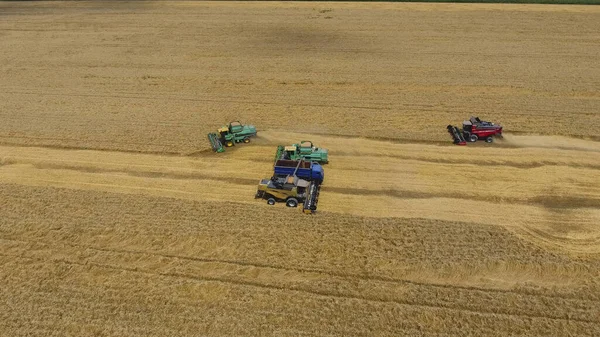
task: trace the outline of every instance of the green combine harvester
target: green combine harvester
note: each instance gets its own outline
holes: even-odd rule
[[[290,146],[278,146],[275,158],[275,162],[282,159],[289,160],[301,160],[317,162],[317,163],[324,164],[328,163],[328,149],[319,148],[315,147],[311,141],[302,141],[298,144],[294,144]]]
[[[257,132],[255,126],[251,125],[242,125],[239,121],[229,122],[229,125],[219,128],[216,133],[209,133],[208,138],[211,144],[212,150],[215,152],[220,153],[225,151],[224,147],[229,147],[233,146],[237,143],[250,143],[250,137],[256,136]]]

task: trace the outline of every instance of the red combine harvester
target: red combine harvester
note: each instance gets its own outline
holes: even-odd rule
[[[493,143],[493,136],[502,136],[502,126],[489,122],[480,120],[478,117],[471,117],[468,121],[464,121],[462,130],[455,126],[449,125],[447,126],[448,132],[452,135],[455,145],[466,145],[467,142],[475,142],[478,140],[482,139],[489,143]]]

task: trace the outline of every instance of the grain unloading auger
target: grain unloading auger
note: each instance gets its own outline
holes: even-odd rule
[[[285,147],[281,145],[280,144],[277,148],[274,160],[275,163],[282,158],[283,155],[285,151]]]
[[[256,136],[257,132],[255,127],[252,125],[242,125],[239,121],[235,121],[226,126],[224,126],[218,129],[216,133],[210,133],[207,135],[213,151],[219,153],[225,151],[224,147],[229,147],[233,146],[237,143],[250,143],[250,138]]]

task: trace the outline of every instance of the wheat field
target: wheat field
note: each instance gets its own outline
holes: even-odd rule
[[[464,4],[152,1],[148,2],[0,2],[0,336],[600,336],[600,137],[600,8],[576,6]],[[275,147],[306,139],[331,151],[316,215],[308,216],[282,205],[270,206],[253,198],[259,180],[270,176]],[[473,114],[503,124],[506,136],[492,144],[453,145],[444,127],[459,123]],[[258,136],[250,143],[212,154],[205,135],[233,119],[258,126]]]

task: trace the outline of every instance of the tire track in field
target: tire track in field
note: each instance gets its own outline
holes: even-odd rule
[[[259,179],[253,179],[238,177],[224,177],[208,175],[198,172],[179,173],[175,172],[145,171],[118,169],[112,169],[96,167],[87,167],[61,164],[43,163],[45,164],[33,164],[32,166],[38,169],[46,169],[67,170],[86,173],[99,173],[104,174],[108,173],[123,174],[135,177],[149,178],[153,179],[160,178],[164,178],[180,180],[210,180],[242,185],[256,185]]]
[[[275,101],[261,101],[245,100],[239,97],[233,98],[221,97],[223,98],[199,98],[183,97],[175,95],[146,96],[138,95],[119,95],[104,93],[106,94],[78,93],[54,93],[30,91],[4,91],[5,94],[18,95],[52,96],[69,97],[119,98],[130,99],[164,101],[166,97],[168,100],[179,101],[204,102],[223,103],[251,104],[258,105],[289,106],[289,103],[283,103]],[[322,103],[318,104],[314,103],[303,103],[295,102],[294,106],[311,107],[339,108],[346,109],[371,110],[391,110],[392,108],[385,106],[376,107],[370,106],[335,104]]]
[[[590,198],[554,196],[539,196],[526,199],[512,199],[504,197],[463,195],[457,196],[456,193],[441,193],[417,192],[408,190],[394,189],[383,190],[379,189],[370,189],[322,186],[322,191],[342,194],[347,195],[370,196],[382,196],[400,199],[428,199],[439,198],[482,201],[497,202],[518,205],[525,204],[543,207],[549,209],[557,209],[600,208],[600,199]]]
[[[49,144],[35,144],[30,145],[26,144],[7,141],[0,141],[0,146],[5,146],[19,148],[43,148],[56,150],[79,151],[96,151],[114,153],[148,154],[152,155],[169,156],[181,156],[181,152],[171,151],[134,150],[123,148],[106,147],[98,146],[84,146]],[[16,138],[37,141],[35,140],[62,142],[72,142],[77,143],[79,140],[65,138],[47,137],[19,136],[4,136],[0,135],[0,138],[5,138],[12,139]],[[169,145],[129,142],[118,141],[109,143],[114,146],[115,142],[119,145],[149,145],[159,147],[173,147]],[[99,144],[109,144],[108,142],[100,141]],[[207,144],[207,148],[210,149],[210,148]],[[134,149],[137,146],[133,146]]]
[[[304,287],[292,285],[270,284],[249,280],[237,280],[221,276],[197,275],[179,271],[165,271],[159,272],[149,269],[136,266],[125,266],[106,263],[91,262],[89,261],[82,262],[74,261],[65,256],[57,259],[53,258],[26,257],[41,263],[48,263],[74,265],[84,267],[94,266],[99,268],[145,274],[154,277],[168,277],[192,280],[200,282],[216,282],[226,284],[288,292],[295,292],[305,294],[312,296],[322,296],[328,298],[336,298],[346,300],[356,300],[379,303],[391,303],[399,305],[405,305],[422,308],[448,310],[489,316],[500,315],[508,317],[526,317],[532,319],[545,319],[555,321],[573,321],[590,324],[599,325],[600,321],[589,319],[573,317],[560,317],[547,315],[523,313],[512,313],[504,311],[482,310],[473,309],[465,305],[453,306],[450,304],[420,303],[415,300],[397,299],[386,299],[357,294],[341,293],[339,289],[335,291],[318,289],[311,289]],[[20,255],[0,253],[0,256],[21,259]]]
[[[531,182],[511,183],[505,189],[501,179],[510,179],[519,174],[519,170],[504,170],[500,172],[505,178],[493,179],[495,188],[499,193],[471,193],[459,195],[447,192],[457,190],[468,181],[461,177],[458,171],[451,171],[453,181],[446,190],[434,187],[440,183],[438,177],[445,172],[432,165],[420,164],[418,171],[415,164],[382,157],[379,161],[368,158],[360,161],[358,166],[370,165],[402,174],[403,179],[409,179],[411,188],[402,188],[402,184],[396,183],[385,189],[386,176],[376,180],[379,171],[374,171],[374,179],[344,171],[356,163],[345,158],[326,166],[328,173],[338,174],[334,180],[326,179],[321,200],[323,212],[344,213],[370,217],[426,218],[453,221],[463,221],[512,227],[536,228],[555,236],[556,248],[569,250],[567,243],[571,242],[571,251],[591,254],[597,249],[600,238],[593,223],[600,215],[594,209],[600,209],[600,200],[594,197],[600,188],[590,180],[592,172],[573,172],[560,170],[564,182],[555,192],[543,188],[551,182],[534,180],[544,176],[528,173]],[[220,156],[208,154],[199,157],[165,156],[132,153],[89,151],[67,151],[28,147],[0,147],[6,165],[0,166],[4,174],[0,181],[26,185],[49,186],[162,196],[186,199],[237,202],[267,207],[253,198],[256,184],[260,179],[270,175],[272,152],[268,146],[240,148]],[[396,154],[405,147],[387,143],[356,139],[345,141],[320,137],[317,141],[330,142],[334,149],[353,145],[359,154],[370,150],[374,145],[376,153],[390,149]],[[522,238],[537,245],[548,247],[549,237],[539,237],[536,231],[514,231]],[[409,151],[439,151],[436,147],[412,145],[405,148]],[[265,139],[269,142],[278,140],[277,132],[267,132]],[[557,219],[569,225],[571,233],[563,231],[557,224]],[[564,153],[564,160],[579,160],[577,156]],[[474,209],[485,209],[496,214],[492,217]],[[464,153],[464,149],[449,147],[450,152]],[[482,171],[483,180],[495,172]],[[509,192],[516,187],[523,191],[517,194]],[[305,136],[292,134],[287,136],[292,139]],[[419,170],[429,170],[426,176],[420,175]],[[486,156],[475,156],[475,161],[480,161]],[[254,179],[247,177],[252,172]]]
[[[246,185],[233,184],[237,186],[245,186],[243,195],[236,187],[236,197],[232,199],[233,192],[216,194],[210,192],[203,186],[197,184],[203,180],[198,180],[194,185],[182,184],[187,181],[194,181],[189,179],[190,175],[186,171],[176,179],[168,180],[168,178],[155,179],[158,174],[154,172],[150,174],[153,178],[144,177],[144,174],[127,175],[120,173],[103,173],[96,176],[92,173],[79,176],[77,171],[53,171],[25,170],[21,168],[16,168],[6,172],[11,172],[8,180],[18,183],[23,180],[27,185],[31,184],[44,186],[48,185],[78,189],[86,189],[125,193],[144,194],[196,200],[235,201],[247,204],[253,204],[257,207],[267,207],[251,198],[255,191],[253,187],[254,181],[247,180],[237,181]],[[386,196],[391,191],[384,190],[382,195],[378,192],[358,190],[352,194],[331,192],[322,194],[325,201],[322,212],[345,213],[370,216],[389,216],[403,218],[424,217],[415,213],[414,197],[431,197],[433,204],[440,204],[445,198],[435,198],[430,195],[412,195],[410,199],[405,197],[393,198]],[[544,200],[545,204],[539,205],[535,209],[530,205],[526,216],[513,223],[515,217],[501,212],[496,217],[492,224],[511,227],[528,226],[543,228],[544,231],[554,231],[549,227],[548,216],[543,212],[554,209],[558,210],[569,209],[564,207],[558,209]],[[595,241],[590,239],[591,223],[587,223],[597,215],[588,212],[574,218],[561,217],[562,221],[566,221],[579,228],[578,231],[586,231],[584,241],[581,237],[573,238],[567,238],[563,235],[559,235],[560,240],[552,248],[567,249],[565,242],[571,242],[572,247],[571,251],[580,251],[590,255],[595,248],[586,244]],[[163,169],[181,169],[182,162],[175,162],[178,166],[171,167],[173,163],[165,165],[163,161],[151,156],[151,163],[145,155],[146,160],[129,162],[131,158],[127,157],[116,157],[112,164],[119,165],[118,171],[124,166],[132,165],[150,169],[157,165]],[[507,208],[501,205],[511,205],[506,203],[498,204],[496,200],[492,203],[471,199],[480,206],[470,204],[454,196],[447,202],[455,201],[459,207],[489,207],[493,204],[493,208],[501,210],[507,209],[511,212],[521,212],[521,203]],[[429,218],[443,220],[458,220],[454,210],[442,207],[435,209]],[[481,217],[486,214],[461,216],[460,219],[471,222],[490,224],[490,222]],[[391,199],[403,202],[397,203],[395,212],[390,213],[381,209],[380,202],[389,203]],[[214,180],[204,180],[218,182],[223,185],[212,185],[220,191],[224,192],[232,188],[228,183],[231,179],[226,181]],[[526,232],[518,232],[520,237],[535,244],[541,244],[536,236],[522,236],[523,233],[535,233],[530,231]],[[362,200],[361,207],[347,207],[358,202],[361,196],[369,197]],[[589,201],[575,200],[569,200],[581,203],[572,206],[589,206]],[[424,212],[429,212],[430,207],[416,206]],[[69,156],[64,162],[72,161],[78,157]],[[127,176],[143,180],[126,180]],[[91,164],[95,165],[99,163],[96,158]],[[324,192],[330,187],[335,187],[326,184]],[[55,155],[48,160],[57,160]],[[78,162],[88,163],[89,161],[78,160]],[[405,213],[398,211],[407,208]],[[546,239],[543,246],[548,247]],[[230,175],[234,178],[237,173]],[[347,196],[353,197],[350,201]],[[165,177],[161,172],[160,176]],[[195,176],[200,178],[205,176]],[[22,177],[19,181],[18,176]],[[366,206],[365,210],[361,211]]]
[[[563,247],[563,250],[570,251],[574,240],[576,240],[579,253],[584,253],[597,254],[596,247],[600,246],[600,236],[588,236],[581,238],[573,239],[558,235],[554,235],[549,231],[534,227],[525,225],[519,227],[509,228],[509,230],[519,237],[532,242],[539,246],[544,246],[550,248]],[[566,224],[561,222],[559,226],[565,226]],[[586,247],[590,248],[590,250],[586,252]]]
[[[336,193],[344,195],[384,196],[399,199],[427,199],[440,198],[496,202],[519,205],[524,204],[533,205],[551,209],[600,208],[600,199],[563,196],[538,196],[525,199],[499,197],[495,197],[491,194],[482,196],[474,195],[464,195],[458,196],[454,193],[428,192],[420,192],[398,189],[373,189],[355,188],[323,185],[322,191]],[[259,179],[254,179],[229,176],[225,177],[210,175],[199,172],[165,172],[150,170],[140,170],[105,168],[94,166],[84,166],[50,163],[33,163],[32,167],[42,170],[66,170],[85,173],[112,174],[124,174],[128,176],[155,179],[198,180],[209,180],[241,185],[255,186]],[[14,161],[3,165],[9,165],[19,163]]]
[[[447,289],[457,289],[469,291],[475,291],[505,294],[515,294],[523,296],[533,296],[547,298],[582,300],[600,303],[600,298],[592,299],[588,296],[585,298],[574,296],[555,294],[540,294],[533,290],[521,291],[517,290],[494,288],[487,288],[475,286],[467,286],[452,284],[435,283],[388,277],[373,275],[363,275],[324,270],[323,269],[300,267],[290,267],[271,264],[223,259],[193,257],[180,255],[128,249],[96,247],[68,242],[61,242],[61,245],[86,250],[92,250],[109,253],[113,253],[154,256],[163,258],[183,260],[204,263],[216,263],[236,266],[269,269],[285,272],[295,272],[307,274],[315,273],[324,275],[330,277],[336,277],[344,279],[358,280],[370,282],[375,281],[398,284],[406,284],[418,286]],[[0,240],[43,245],[51,248],[57,242],[48,242],[41,240],[24,239],[4,236]]]
[[[401,160],[409,160],[418,162],[447,165],[458,165],[462,166],[467,165],[487,167],[501,167],[505,166],[523,169],[529,169],[538,168],[546,166],[556,166],[600,170],[600,164],[579,163],[569,162],[570,163],[554,161],[549,159],[521,162],[505,160],[499,161],[493,158],[489,158],[485,160],[477,160],[467,161],[464,159],[452,159],[447,157],[433,158],[428,158],[416,155],[403,155],[392,152],[387,153],[359,152],[354,153],[342,150],[335,150],[333,157],[352,158],[357,157],[364,158],[372,157],[376,160],[379,158],[391,158]],[[132,150],[81,146],[53,145],[27,145],[0,141],[0,146],[7,146],[17,148],[39,148],[56,150],[77,151],[99,151],[109,153],[120,153],[143,154],[172,157],[201,157],[214,156],[214,152],[209,148],[184,153],[167,151]],[[255,142],[259,146],[265,148],[269,145],[275,147],[283,142],[272,141],[261,139],[259,135]],[[266,157],[243,158],[245,160],[264,163],[274,161],[270,158]],[[16,137],[18,138],[44,140],[62,141],[65,139],[60,138],[42,137]],[[396,142],[404,144],[424,144],[423,142],[408,140],[407,138],[406,142]],[[12,136],[0,136],[0,138],[16,138]],[[130,143],[125,144],[139,145],[148,143]],[[333,136],[329,136],[335,138],[346,138],[343,136]],[[364,139],[376,140],[376,138],[366,138]],[[165,146],[162,144],[153,144],[157,146]],[[350,139],[358,139],[355,137],[347,137]],[[352,170],[352,168],[344,168],[344,170]],[[432,145],[431,141],[426,144]],[[376,166],[372,169],[377,171]],[[234,148],[229,151],[235,151]]]
[[[560,166],[576,168],[585,168],[589,169],[600,170],[600,165],[580,163],[564,163],[548,160],[524,162],[510,161],[496,161],[493,157],[488,160],[474,161],[466,161],[462,159],[452,159],[447,157],[435,158],[426,158],[413,155],[401,155],[393,153],[386,154],[368,153],[363,155],[359,154],[353,154],[349,152],[337,151],[335,153],[335,157],[355,157],[359,156],[363,157],[392,158],[402,160],[410,160],[419,162],[448,165],[468,165],[488,167],[501,167],[505,166],[523,169],[539,168],[545,166]]]
[[[80,150],[149,154],[169,156],[195,156],[212,153],[209,144],[204,142],[199,145],[200,150],[179,151],[130,149],[148,146],[163,148],[170,148],[177,147],[177,144],[156,143],[123,141],[111,142],[112,148],[101,144],[110,144],[106,141],[99,141],[97,146],[67,145],[46,143],[29,145],[17,142],[10,142],[11,139],[19,139],[39,141],[78,143],[80,139],[49,137],[23,136],[6,136],[0,135],[0,138],[10,139],[7,141],[0,141],[0,146],[47,148],[52,149]],[[600,169],[600,165],[575,163],[567,164],[549,160],[525,163],[521,163],[509,161],[497,161],[493,158],[474,162],[444,158],[434,159],[415,156],[400,155],[393,152],[379,154],[366,151],[362,153],[353,153],[343,149],[335,149],[334,155],[345,157],[368,157],[395,158],[405,160],[411,160],[434,163],[486,166],[507,166],[519,168],[535,168],[545,166],[565,166],[595,169]],[[318,136],[322,138],[336,139],[361,140],[402,145],[413,145],[434,146],[452,148],[456,147],[448,136],[448,141],[432,140],[424,140],[409,138],[397,138],[366,136],[360,136],[311,132],[311,134],[298,137],[305,137]],[[483,143],[469,144],[470,148],[501,149],[511,149],[534,148],[586,152],[600,152],[600,147],[596,149],[577,147],[567,145],[555,146],[528,144],[522,144],[500,141],[492,145]],[[282,145],[281,141],[261,137],[261,133],[268,134],[272,132],[280,133],[280,131],[272,130],[260,130],[257,139],[261,146],[269,145],[273,146]],[[167,122],[145,122],[144,125],[185,125],[192,126],[192,123]],[[563,138],[586,141],[599,141],[575,136],[565,136]],[[120,123],[126,122],[139,126],[139,122],[129,122],[121,120],[114,120]],[[529,135],[528,137],[553,138],[550,136],[541,136]],[[117,143],[120,147],[113,147]]]
[[[351,156],[371,156],[378,151],[384,151],[376,156],[381,157],[399,155],[397,151],[402,150],[402,146],[423,146],[423,152],[451,153],[450,151],[464,154],[467,150],[476,157],[481,155],[478,151],[495,152],[499,154],[507,154],[502,150],[519,149],[531,149],[571,151],[575,153],[588,152],[600,152],[600,142],[589,137],[571,136],[543,136],[535,134],[513,134],[509,132],[504,132],[504,138],[491,144],[483,142],[470,143],[465,147],[457,146],[453,144],[450,136],[443,125],[439,133],[448,141],[442,141],[435,139],[394,138],[375,136],[363,136],[323,133],[315,130],[306,133],[288,132],[277,130],[261,130],[260,134],[263,139],[274,145],[281,145],[281,141],[285,139],[285,143],[295,143],[300,139],[311,139],[322,147],[329,149],[332,155],[341,154]],[[483,162],[494,161],[493,155],[489,155]],[[549,161],[552,157],[544,159]]]

